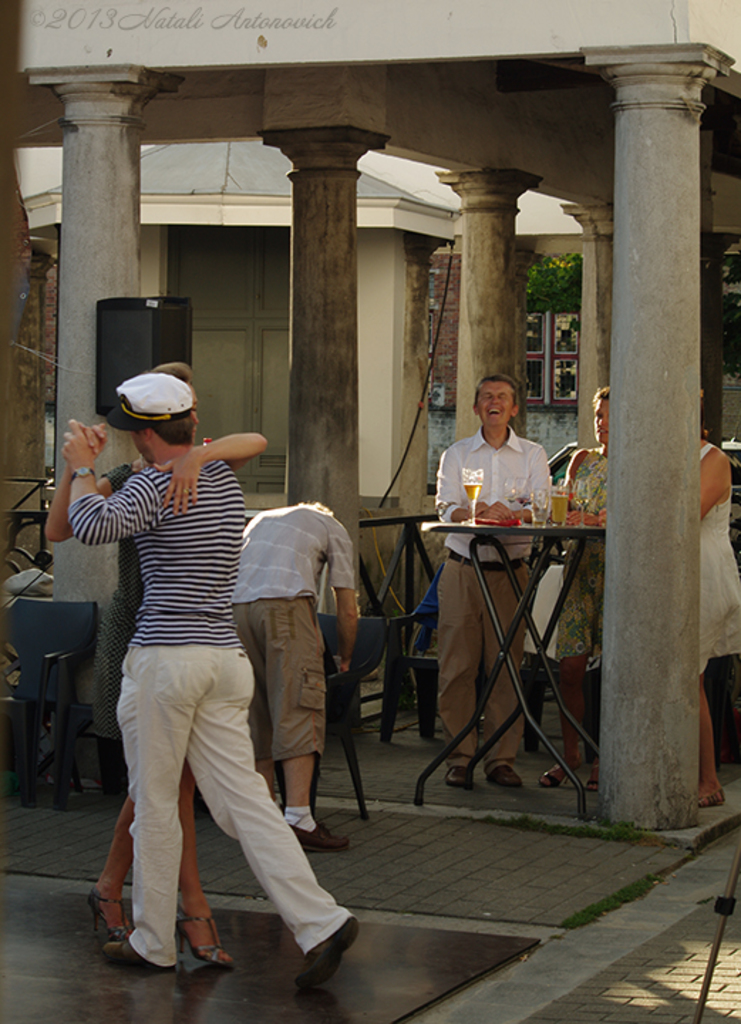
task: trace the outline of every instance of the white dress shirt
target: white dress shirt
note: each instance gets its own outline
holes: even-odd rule
[[[484,479],[479,499],[489,505],[501,500],[513,510],[513,516],[519,516],[523,508],[518,502],[505,500],[504,483],[507,478],[522,478],[525,482],[524,491],[528,496],[532,490],[549,487],[550,482],[547,455],[542,446],[517,436],[510,425],[506,442],[498,449],[488,444],[481,428],[471,437],[459,440],[442,454],[437,476],[436,510],[441,520],[450,523],[453,511],[458,507],[468,508],[469,502],[463,485],[462,468],[484,469]],[[531,547],[531,538],[508,538],[503,541],[511,558],[527,557]],[[463,557],[469,558],[470,537],[463,534],[449,534],[445,542],[447,547]],[[478,551],[482,561],[501,561],[494,546],[481,546]]]

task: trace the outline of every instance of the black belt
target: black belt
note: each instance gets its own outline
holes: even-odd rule
[[[501,562],[480,562],[481,568],[486,571],[504,571],[506,566]],[[471,560],[451,550],[448,555],[449,560],[452,560],[468,566],[472,566]],[[523,559],[519,558],[511,561],[511,565],[512,569],[519,569],[523,563]]]

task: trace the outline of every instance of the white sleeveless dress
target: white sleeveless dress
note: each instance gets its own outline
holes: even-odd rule
[[[729,538],[729,522],[731,499],[730,494],[728,499],[712,508],[701,522],[700,547],[701,565],[700,616],[700,674],[704,671],[710,658],[741,652],[741,583],[735,555]],[[701,449],[701,460],[712,446],[708,444]]]

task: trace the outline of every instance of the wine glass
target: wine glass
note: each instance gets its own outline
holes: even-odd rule
[[[576,479],[574,493],[574,502],[581,515],[581,525],[584,525],[585,518],[585,514],[587,510],[591,496],[591,488],[590,483],[586,478]]]
[[[523,477],[509,477],[504,480],[503,488],[505,500],[511,505],[518,504],[522,506],[528,503],[530,495],[527,485],[527,479]]]
[[[463,485],[469,501],[469,520],[471,524],[475,524],[475,509],[478,498],[484,482],[484,469],[464,467],[462,471],[462,477]]]

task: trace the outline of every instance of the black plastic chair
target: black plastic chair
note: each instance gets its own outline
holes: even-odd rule
[[[357,637],[349,670],[345,672],[335,672],[326,676],[327,693],[326,702],[326,730],[328,734],[337,735],[341,740],[354,786],[361,818],[368,819],[358,761],[351,729],[351,717],[356,693],[362,679],[376,669],[382,659],[386,642],[387,626],[384,618],[359,618]],[[329,653],[334,656],[338,650],[336,615],[319,614],[318,619]]]
[[[404,637],[422,617],[414,613],[409,615],[394,617],[388,621],[388,637],[384,677],[380,737],[381,742],[391,742],[403,682],[407,671],[412,670],[416,687],[419,735],[424,738],[434,738],[438,687],[438,662],[436,658],[412,653],[406,655]]]
[[[56,602],[43,600],[19,599],[8,609],[6,617],[8,641],[16,651],[20,670],[20,680],[9,696],[0,697],[0,712],[8,715],[11,721],[22,806],[35,807],[39,744],[46,708],[57,703],[58,660],[64,655],[72,654],[90,656],[94,650],[97,619],[97,604],[93,602]]]
[[[71,780],[77,792],[83,792],[75,762],[75,748],[77,740],[84,735],[93,722],[93,705],[80,702],[77,695],[76,674],[79,667],[93,656],[95,643],[88,647],[75,653],[60,655],[57,664],[57,683],[54,740],[54,758],[52,772],[54,780],[54,790],[53,805],[55,810],[65,811],[67,804]],[[89,738],[98,739],[90,734]]]

